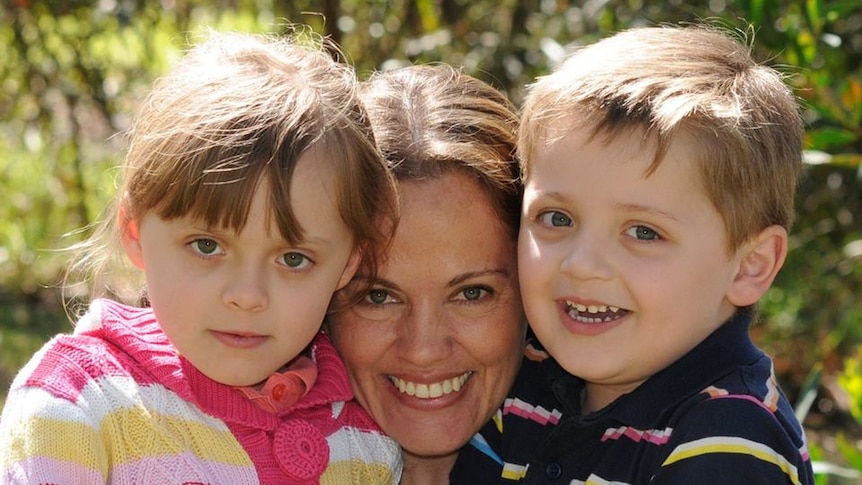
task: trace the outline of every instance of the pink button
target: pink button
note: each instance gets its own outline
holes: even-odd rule
[[[329,446],[321,432],[315,427],[305,421],[299,420],[287,420],[276,430],[273,445],[273,452],[281,470],[289,477],[295,480],[310,480],[319,477],[326,468],[329,460]]]

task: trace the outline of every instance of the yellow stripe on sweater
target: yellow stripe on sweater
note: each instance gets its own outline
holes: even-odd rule
[[[782,455],[771,448],[758,442],[736,437],[709,437],[683,444],[676,448],[665,461],[662,466],[666,466],[689,458],[716,453],[734,453],[748,455],[777,466],[787,475],[793,484],[801,484],[797,468],[786,460]]]
[[[319,482],[322,485],[363,484],[395,485],[396,481],[393,472],[387,464],[381,463],[367,463],[359,459],[352,459],[342,461],[330,462],[327,468],[322,475]]]
[[[252,466],[249,457],[227,429],[214,429],[206,424],[176,417],[154,415],[141,408],[130,408],[107,414],[99,425],[102,430],[94,429],[89,423],[52,419],[40,415],[19,423],[17,427],[10,430],[13,435],[11,461],[22,461],[29,457],[40,456],[69,461],[97,470],[106,464],[94,464],[95,460],[111,459],[111,467],[150,456],[173,455],[190,451],[203,460],[238,466]]]

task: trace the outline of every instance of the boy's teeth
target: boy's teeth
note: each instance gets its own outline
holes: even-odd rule
[[[566,300],[568,306],[575,309],[579,312],[584,313],[604,313],[609,311],[614,312],[620,311],[618,307],[601,305],[592,305],[586,306],[581,304],[577,304]]]
[[[441,381],[429,384],[412,382],[393,376],[389,376],[389,378],[400,392],[412,396],[422,399],[431,399],[440,397],[444,395],[459,391],[470,376],[473,371],[468,371],[462,375]]]
[[[624,312],[621,312],[620,308],[615,306],[601,305],[585,305],[567,300],[565,302],[568,308],[568,312],[572,318],[581,321],[590,323],[607,322],[621,317]]]

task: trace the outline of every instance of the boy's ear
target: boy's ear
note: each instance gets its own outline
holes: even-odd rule
[[[787,253],[788,237],[786,229],[778,225],[772,225],[761,231],[754,239],[743,245],[739,254],[740,258],[738,270],[727,295],[729,301],[737,307],[744,307],[757,303],[770,287],[783,264]]]
[[[349,283],[357,271],[362,258],[363,253],[362,249],[354,249],[348,260],[347,264],[337,284],[336,290],[340,290]]]
[[[120,203],[117,218],[118,216],[117,225],[121,235],[122,243],[128,258],[137,268],[144,269],[144,264],[140,239],[140,234],[138,221],[130,217],[127,208],[127,203],[125,197]]]

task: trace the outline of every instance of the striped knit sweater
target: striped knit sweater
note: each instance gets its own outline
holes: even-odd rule
[[[591,485],[731,485],[813,485],[814,480],[804,433],[789,404],[776,382],[770,359],[753,345],[748,334],[750,317],[740,312],[687,354],[602,410],[584,415],[579,409],[584,382],[569,374],[550,358],[540,362],[525,358],[513,389],[496,415],[461,452],[450,476],[452,485],[501,483]]]
[[[95,301],[72,335],[59,335],[46,344],[21,371],[12,384],[0,422],[0,484],[190,484],[398,483],[401,470],[399,445],[382,434],[370,418],[353,400],[345,369],[328,339],[320,334],[311,345],[311,356],[318,366],[318,377],[312,389],[295,406],[271,415],[248,400],[237,390],[210,380],[175,353],[150,310],[128,307],[106,300]]]

